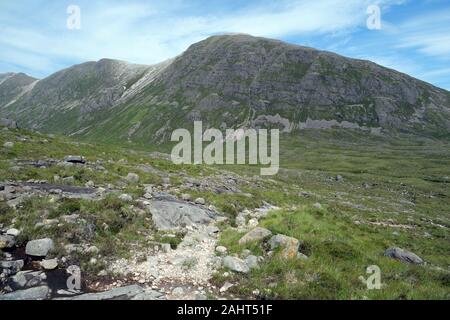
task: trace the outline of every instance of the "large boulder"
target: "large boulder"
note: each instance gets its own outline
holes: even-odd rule
[[[223,266],[227,268],[232,271],[240,273],[246,273],[250,272],[250,269],[246,262],[236,257],[230,256],[228,256],[223,259]]]
[[[300,245],[299,240],[289,236],[279,234],[274,236],[269,240],[269,244],[271,248],[271,250],[274,250],[278,248],[281,248],[281,256],[284,258],[288,259],[295,258],[298,256],[299,246]]]
[[[260,227],[256,227],[243,236],[239,241],[239,244],[242,245],[246,243],[256,241],[260,241],[272,235],[272,233],[270,230]]]
[[[149,208],[152,215],[152,219],[156,227],[160,230],[171,230],[193,225],[208,225],[215,221],[217,214],[214,212],[205,208],[190,204],[185,202],[168,200],[156,200],[149,203]]]
[[[53,240],[52,240],[48,238],[44,238],[46,239],[33,240],[28,242],[26,246],[26,250],[25,251],[27,255],[32,256],[41,257],[45,257],[50,251],[54,249],[54,245]]]
[[[422,258],[411,252],[402,249],[397,247],[393,247],[386,250],[384,254],[385,256],[401,261],[405,263],[414,264],[423,264],[424,262]]]

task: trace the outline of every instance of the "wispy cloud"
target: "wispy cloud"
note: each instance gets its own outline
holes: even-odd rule
[[[44,76],[64,66],[91,60],[96,60],[106,57],[147,64],[156,63],[179,54],[191,44],[214,34],[230,32],[248,33],[253,35],[286,39],[299,43],[369,58],[385,56],[378,61],[389,60],[394,67],[396,58],[394,54],[380,54],[376,49],[382,45],[401,50],[416,50],[423,54],[439,57],[450,56],[449,32],[430,16],[419,15],[409,22],[385,19],[382,30],[375,36],[365,28],[367,16],[366,11],[368,4],[378,3],[384,15],[395,12],[398,5],[409,4],[404,0],[281,0],[277,1],[261,0],[204,1],[196,0],[187,2],[179,0],[155,1],[94,1],[82,0],[49,2],[41,0],[31,0],[26,3],[10,2],[0,2],[0,71],[26,71],[38,76]],[[67,9],[68,4],[78,4],[81,9],[82,29],[75,31],[66,29]],[[442,12],[442,16],[447,22],[450,16]],[[354,45],[360,50],[350,50]]]

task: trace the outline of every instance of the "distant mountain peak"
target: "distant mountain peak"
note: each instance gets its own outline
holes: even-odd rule
[[[169,140],[172,129],[189,126],[195,120],[201,120],[209,127],[231,128],[242,127],[279,127],[283,132],[294,133],[299,130],[341,128],[377,133],[384,132],[406,132],[416,134],[437,136],[450,134],[450,93],[404,74],[367,61],[347,58],[334,53],[244,34],[227,34],[212,36],[190,46],[182,55],[157,65],[140,65],[112,59],[103,59],[69,67],[37,82],[32,78],[27,78],[18,94],[4,81],[0,86],[0,116],[19,120],[25,126],[45,131],[89,136],[100,140],[147,141],[163,142]]]

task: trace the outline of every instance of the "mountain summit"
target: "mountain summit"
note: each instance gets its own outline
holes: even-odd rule
[[[372,62],[347,58],[336,54],[268,39],[239,34],[233,35],[214,36],[193,45],[180,56],[154,66],[135,65],[120,61],[104,59],[97,62],[89,62],[60,71],[40,81],[23,75],[0,75],[0,116],[15,119],[23,126],[46,132],[85,136],[105,141],[164,142],[168,140],[173,129],[190,126],[194,120],[202,120],[206,126],[225,128],[250,127],[278,127],[287,134],[306,129],[325,129],[338,127],[375,133],[396,132],[438,136],[450,134],[450,92]]]

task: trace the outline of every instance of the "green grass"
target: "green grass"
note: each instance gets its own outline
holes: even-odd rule
[[[57,245],[56,256],[63,255],[63,244],[84,243],[97,246],[105,258],[130,257],[130,247],[145,248],[155,243],[170,243],[173,249],[181,242],[183,235],[155,231],[150,214],[142,214],[137,203],[120,201],[117,197],[120,193],[143,196],[143,184],[161,185],[164,177],[170,177],[172,194],[189,193],[193,198],[202,197],[230,219],[222,224],[219,244],[226,246],[231,254],[239,254],[246,248],[256,255],[265,255],[266,243],[237,244],[242,234],[233,229],[235,216],[243,210],[257,208],[267,202],[281,208],[260,221],[260,225],[273,231],[300,239],[302,252],[309,256],[309,260],[285,261],[276,254],[262,263],[260,268],[245,276],[233,274],[228,277],[219,272],[214,279],[219,285],[231,280],[240,284],[229,290],[247,299],[256,288],[261,292],[260,298],[283,299],[449,299],[450,229],[450,147],[447,141],[404,136],[373,136],[346,130],[309,131],[281,137],[281,171],[275,177],[259,177],[259,166],[177,166],[166,160],[156,159],[149,155],[153,148],[77,142],[67,137],[42,135],[24,130],[1,130],[0,135],[0,176],[2,181],[35,179],[52,181],[55,175],[62,177],[73,176],[75,185],[81,186],[91,179],[98,186],[114,185],[120,190],[101,201],[69,200],[52,201],[51,197],[31,198],[16,210],[9,208],[0,198],[0,225],[7,226],[15,219],[14,225],[22,230],[20,242],[43,237],[52,237]],[[222,169],[237,174],[240,178],[236,186],[243,192],[217,194],[212,191],[203,192],[190,188],[182,188],[183,176],[210,181],[221,175]],[[23,163],[18,170],[11,170],[21,160],[63,159],[67,155],[84,155],[90,164],[86,166],[37,168]],[[393,245],[415,252],[428,263],[424,266],[407,265],[384,257],[383,251]],[[368,290],[359,279],[371,264],[381,267],[383,288],[379,290]],[[89,264],[90,255],[73,257],[87,272],[96,272],[105,266],[100,262],[96,265]],[[77,214],[86,222],[76,226],[61,222],[61,216]],[[46,219],[60,219],[61,224],[35,229],[35,224]],[[140,176],[139,184],[129,184],[124,179],[130,171]],[[7,140],[15,143],[12,149],[2,147]],[[318,201],[324,209],[316,210],[312,205]],[[142,164],[155,169],[150,172],[143,171]],[[99,170],[93,165],[97,160],[104,169]],[[335,175],[343,175],[343,181],[336,182]],[[162,150],[170,150],[170,146],[163,146]]]

